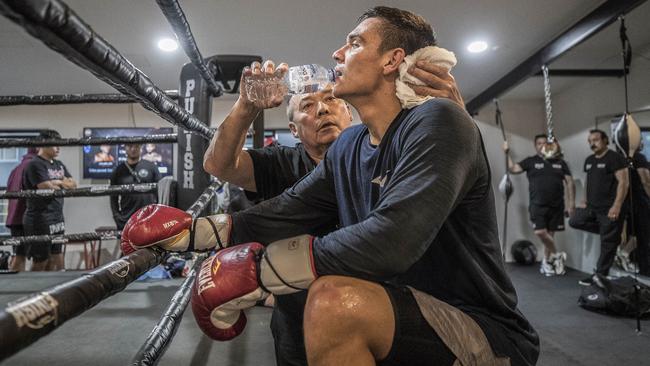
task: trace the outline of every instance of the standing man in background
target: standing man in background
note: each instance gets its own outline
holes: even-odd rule
[[[159,181],[161,176],[156,165],[150,161],[141,159],[141,149],[143,147],[139,144],[126,144],[125,149],[127,157],[126,161],[119,164],[113,171],[110,180],[110,185],[117,185],[147,183],[155,183]],[[118,230],[122,230],[127,221],[134,212],[147,205],[157,203],[157,197],[155,193],[134,193],[123,195],[114,195],[110,197],[112,214]]]
[[[40,148],[37,156],[27,166],[24,172],[22,185],[24,190],[43,189],[73,189],[78,186],[63,163],[55,159],[59,154],[59,146],[48,146]],[[23,219],[23,223],[26,236],[33,235],[48,235],[63,234],[65,230],[63,211],[64,197],[36,198],[27,200],[26,209]],[[28,246],[27,253],[33,259],[32,271],[55,271],[64,269],[64,260],[62,252],[62,244],[33,244]],[[60,138],[58,132],[52,131],[46,138]]]
[[[24,236],[23,217],[26,207],[26,199],[9,199],[8,204],[7,217],[5,225],[10,231],[12,237],[17,237]],[[7,192],[20,191],[22,188],[22,184],[23,172],[31,160],[36,157],[38,153],[38,149],[34,147],[29,147],[27,154],[23,155],[21,162],[11,172],[7,181]],[[25,271],[26,249],[25,244],[18,244],[14,249],[14,254],[10,266],[10,270],[15,271]]]
[[[621,235],[625,216],[623,207],[629,186],[629,180],[626,160],[622,155],[608,148],[609,139],[605,132],[597,129],[592,129],[587,140],[593,153],[585,160],[584,169],[587,175],[586,186],[586,197],[570,220],[570,226],[577,229],[599,234],[601,241],[601,249],[595,273],[605,277],[614,262],[617,248],[621,241]],[[589,286],[594,282],[594,275],[579,281],[580,285]]]
[[[566,273],[564,263],[566,259],[566,253],[557,251],[554,239],[555,232],[565,230],[564,219],[566,206],[567,215],[572,216],[575,210],[575,187],[571,173],[565,161],[560,158],[545,159],[542,155],[542,149],[547,140],[547,135],[539,134],[534,137],[536,155],[528,157],[518,163],[514,163],[508,153],[508,171],[513,174],[519,174],[526,172],[529,183],[529,208],[530,218],[535,233],[544,245],[544,257],[539,271],[546,276],[562,275]],[[507,141],[504,145],[504,152],[509,152]]]

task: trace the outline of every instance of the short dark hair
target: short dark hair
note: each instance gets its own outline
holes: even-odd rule
[[[534,136],[534,140],[535,144],[537,140],[541,138],[548,139],[548,136],[545,134],[538,134]]]
[[[62,137],[61,136],[58,131],[48,129],[46,130],[41,130],[39,133],[39,137],[43,139],[59,139]]]
[[[599,133],[601,138],[602,139],[607,143],[609,143],[609,139],[607,135],[603,130],[597,129],[593,129],[589,131],[590,134]]]
[[[364,12],[358,19],[358,24],[369,18],[381,18],[386,25],[379,29],[382,40],[380,47],[380,53],[395,48],[403,48],[408,55],[423,47],[436,45],[436,36],[431,26],[423,17],[408,11],[390,7],[382,6],[378,6]]]

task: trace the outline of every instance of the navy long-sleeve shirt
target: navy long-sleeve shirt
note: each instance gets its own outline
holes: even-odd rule
[[[317,168],[279,196],[233,216],[233,238],[235,242],[258,241],[266,243],[300,234],[329,233],[315,239],[313,249],[315,267],[318,275],[345,275],[379,282],[388,281],[414,287],[458,308],[474,318],[484,331],[496,353],[509,356],[520,364],[535,364],[539,350],[537,334],[516,307],[517,299],[514,289],[505,271],[500,249],[489,167],[478,128],[470,117],[454,103],[443,99],[434,99],[410,110],[404,110],[394,119],[378,147],[371,144],[368,129],[362,125],[350,127],[339,136]]]

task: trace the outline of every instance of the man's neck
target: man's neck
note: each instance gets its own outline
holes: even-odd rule
[[[391,88],[385,88],[370,95],[357,98],[351,98],[350,103],[355,107],[359,114],[362,123],[368,128],[370,135],[370,142],[374,145],[378,145],[391,124],[402,109],[400,103],[395,94],[394,86]]]
[[[603,151],[599,153],[595,152],[594,154],[596,158],[602,158],[608,151],[608,149],[604,149]]]
[[[322,161],[326,152],[329,147],[330,146],[321,146],[323,145],[315,146],[310,146],[303,144],[305,150],[308,155],[316,164],[320,163],[321,159]]]
[[[52,162],[53,160],[54,159],[46,155],[38,154],[38,156],[45,160],[49,162]]]
[[[128,157],[127,158],[127,163],[130,165],[134,165],[138,163],[140,159],[138,158],[139,159],[135,159]]]

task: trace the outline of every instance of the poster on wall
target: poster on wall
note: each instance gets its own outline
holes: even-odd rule
[[[127,160],[124,143],[116,145],[82,146],[83,166],[83,179],[109,179],[114,168],[120,163]],[[150,143],[141,145],[141,158],[153,162],[157,167],[162,176],[166,176],[173,175],[173,143]],[[83,137],[108,137],[141,136],[164,134],[169,134],[173,133],[173,128],[83,128]]]

